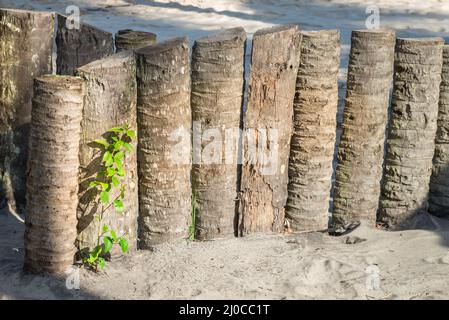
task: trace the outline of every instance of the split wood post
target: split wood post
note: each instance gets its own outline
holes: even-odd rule
[[[106,57],[114,53],[114,43],[112,34],[80,22],[74,23],[72,19],[63,15],[57,14],[58,29],[56,34],[57,56],[57,74],[66,75],[73,75],[76,69],[89,63]]]
[[[139,248],[144,249],[149,249],[154,245],[168,241],[186,238],[188,227],[191,221],[191,197],[192,193],[190,181],[191,163],[191,139],[190,78],[189,45],[187,38],[176,38],[171,40],[137,50],[137,83],[138,97],[137,104],[138,116],[137,120],[138,124],[139,204]]]
[[[31,113],[31,103],[33,88],[33,78],[45,74],[52,73],[52,59],[54,28],[54,14],[45,12],[35,12],[18,10],[0,9],[0,203],[2,197],[6,197],[12,211],[25,208],[26,184],[26,173],[28,153],[28,142]]]
[[[234,234],[234,224],[236,209],[237,190],[238,146],[240,135],[240,123],[244,85],[244,61],[246,38],[246,34],[243,28],[236,28],[226,30],[215,35],[197,40],[194,45],[192,55],[192,90],[191,99],[194,128],[200,129],[194,135],[194,144],[192,176],[193,191],[196,195],[197,206],[196,217],[196,238],[201,239],[208,239],[224,235]]]
[[[338,100],[338,77],[340,62],[340,32],[336,30],[322,30],[318,31],[302,32],[301,56],[296,85],[296,94],[294,102],[294,129],[291,144],[289,172],[288,198],[286,208],[286,219],[292,231],[313,231],[327,229],[328,225],[329,206],[336,135],[336,119]]]
[[[427,211],[429,186],[432,167],[432,161],[435,149],[435,141],[437,126],[439,93],[442,69],[442,53],[444,40],[440,38],[423,38],[419,39],[398,39],[396,44],[395,63],[395,73],[392,103],[392,114],[388,133],[386,159],[379,214],[381,222],[391,228],[402,226],[410,220],[413,216],[421,211]]]
[[[85,81],[86,91],[83,116],[80,149],[80,180],[78,218],[78,244],[80,248],[90,247],[92,249],[96,246],[99,232],[104,224],[116,231],[118,235],[125,234],[131,251],[137,247],[138,186],[137,171],[137,142],[133,142],[134,151],[126,154],[124,161],[125,176],[119,182],[126,185],[124,204],[125,208],[124,212],[118,213],[113,206],[104,212],[102,223],[95,218],[101,213],[101,209],[92,198],[96,194],[89,186],[90,182],[95,180],[97,173],[103,169],[101,164],[103,149],[92,141],[108,136],[108,130],[127,124],[133,130],[137,130],[137,115],[136,104],[137,96],[135,55],[129,51],[116,54],[101,60],[96,61],[77,69],[76,73]],[[118,196],[119,190],[116,194],[111,194],[111,200]]]
[[[449,45],[445,45],[443,48],[443,59],[442,80],[440,88],[439,104],[438,125],[435,143],[435,152],[433,160],[433,168],[430,182],[429,205],[429,213],[440,217],[449,215]]]
[[[75,252],[76,228],[77,221],[76,217],[78,181],[79,157],[78,159],[83,103],[83,83],[82,79],[75,77],[49,75],[35,79],[30,139],[29,173],[27,183],[27,211],[25,237],[25,257],[24,270],[33,273],[42,273],[46,272],[61,275],[73,264]]]
[[[385,135],[388,119],[389,99],[393,79],[394,59],[395,31],[380,29],[378,30],[361,30],[352,32],[351,47],[348,70],[347,89],[343,119],[341,139],[339,143],[334,194],[332,223],[333,227],[340,227],[355,220],[360,221],[365,221],[370,225],[374,226],[379,202],[384,155]]]
[[[248,104],[244,120],[245,137],[243,144],[243,158],[239,210],[239,231],[240,235],[253,232],[281,232],[284,226],[285,208],[287,198],[288,168],[290,145],[293,123],[293,102],[295,94],[295,86],[299,62],[301,37],[297,26],[278,26],[264,29],[255,32],[253,39],[252,60],[250,75]]]
[[[141,48],[150,45],[155,44],[157,38],[156,34],[150,32],[138,31],[127,29],[118,31],[115,35],[115,42],[116,52],[119,52],[129,50],[133,50]]]

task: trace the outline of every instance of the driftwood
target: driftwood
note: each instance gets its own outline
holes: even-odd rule
[[[58,28],[56,37],[57,51],[57,73],[64,75],[73,75],[76,69],[89,63],[106,57],[114,53],[114,44],[112,34],[80,22],[79,29],[69,27],[68,17],[58,14],[57,16]]]
[[[201,131],[198,136],[194,134],[194,161],[192,171],[192,177],[193,191],[196,195],[198,205],[196,224],[196,237],[200,239],[208,239],[220,235],[233,234],[237,193],[237,157],[241,111],[243,99],[244,73],[244,61],[246,34],[243,28],[237,28],[224,31],[215,35],[197,40],[193,48],[192,57],[192,92],[191,97],[193,122],[201,126]]]
[[[48,73],[52,73],[52,58],[54,27],[54,14],[50,13],[0,9],[0,200],[6,196],[10,210],[17,215],[25,207],[26,183],[26,172],[28,153],[28,142],[31,113],[31,102],[33,89],[33,78]]]
[[[432,168],[432,161],[435,149],[435,138],[437,129],[438,107],[442,68],[442,53],[444,40],[440,38],[424,38],[422,39],[398,39],[396,44],[395,63],[395,73],[392,103],[392,113],[388,135],[384,178],[381,197],[379,214],[380,220],[390,228],[396,227],[405,223],[417,213],[427,210],[428,201],[429,184]]]
[[[104,212],[104,220],[100,223],[95,217],[102,210],[92,198],[94,194],[88,184],[95,179],[96,175],[101,169],[102,149],[91,142],[102,137],[107,137],[107,131],[114,127],[128,124],[133,130],[137,129],[137,119],[136,103],[137,95],[135,74],[136,70],[134,53],[130,52],[123,52],[91,63],[78,69],[76,73],[85,81],[86,91],[82,124],[82,131],[80,147],[80,180],[78,216],[78,244],[80,248],[96,246],[100,227],[105,224],[115,230],[119,235],[126,234],[130,249],[136,249],[137,239],[138,194],[137,185],[137,162],[136,149],[137,143],[133,143],[135,150],[124,159],[126,175],[120,182],[126,185],[125,209],[124,213],[119,213],[112,207]],[[114,199],[118,195],[112,194],[110,199]]]
[[[62,275],[73,263],[75,251],[76,227],[77,221],[76,216],[79,160],[78,155],[80,138],[83,103],[83,83],[80,78],[63,76],[50,76],[39,77],[35,81],[30,138],[30,150],[29,173],[27,183],[27,211],[25,237],[25,257],[24,270],[28,272],[37,273],[47,272]]]
[[[336,30],[323,30],[321,31],[302,32],[301,57],[296,85],[296,94],[294,102],[294,128],[291,143],[289,170],[288,198],[286,208],[286,219],[292,231],[310,231],[327,229],[331,183],[333,168],[332,164],[334,154],[336,134],[336,119],[338,100],[338,76],[340,61],[340,32]]]
[[[248,105],[244,119],[245,137],[243,147],[243,157],[239,210],[239,235],[252,232],[279,232],[283,230],[284,224],[284,207],[287,201],[288,167],[290,145],[293,123],[293,103],[295,92],[295,87],[300,55],[300,42],[301,38],[297,26],[278,26],[257,31],[253,38],[252,61],[250,76]]]
[[[191,218],[191,187],[190,182],[191,160],[191,138],[190,133],[191,125],[189,47],[187,38],[178,38],[157,44],[137,50],[137,80],[138,100],[137,104],[139,141],[138,140],[139,186],[139,246],[143,249],[149,249],[153,245],[167,241],[185,238]]]
[[[378,29],[380,30],[369,30],[353,31],[352,36],[348,70],[347,89],[342,128],[342,133],[338,151],[332,222],[333,226],[338,227],[355,220],[366,220],[371,226],[375,224],[381,185],[385,138],[388,116],[389,97],[393,78],[395,35],[394,31]]]

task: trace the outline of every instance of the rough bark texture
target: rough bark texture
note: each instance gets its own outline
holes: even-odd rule
[[[24,271],[35,273],[49,272],[62,275],[72,264],[74,259],[77,221],[76,217],[79,161],[78,155],[79,149],[83,101],[83,83],[81,78],[61,76],[46,76],[35,79],[30,139],[29,173],[27,183],[27,211],[25,237],[25,256]]]
[[[353,220],[364,220],[374,227],[378,207],[382,174],[385,138],[385,134],[388,118],[389,99],[393,77],[395,36],[394,31],[386,30],[362,30],[352,32],[351,47],[348,70],[347,89],[343,119],[341,140],[339,144],[336,173],[336,178],[332,224],[337,227]]]
[[[33,78],[45,74],[52,72],[52,55],[54,28],[54,14],[50,13],[0,9],[0,155],[0,199],[6,195],[10,204],[14,208],[16,201],[22,209],[25,204],[27,154],[31,112],[31,103],[33,87]]]
[[[70,22],[66,16],[57,14],[58,25],[58,29],[56,37],[57,51],[57,73],[64,75],[73,75],[76,69],[96,60],[104,58],[114,53],[114,43],[112,34],[98,29],[92,26],[86,24],[80,23],[80,28],[71,28]]]
[[[392,113],[388,136],[384,178],[379,212],[381,221],[389,227],[399,226],[404,223],[417,213],[427,210],[427,204],[430,178],[432,169],[432,159],[434,155],[438,113],[439,89],[441,81],[443,38],[425,38],[423,39],[398,39],[396,44],[395,63],[395,72],[392,105]]]
[[[190,132],[191,126],[189,48],[188,38],[177,38],[172,40],[137,50],[138,125],[139,139],[138,145],[139,181],[139,246],[143,249],[149,249],[153,245],[167,241],[185,238],[187,234],[187,229],[191,219],[191,187],[190,182],[191,160],[191,137]]]
[[[93,198],[95,194],[92,190],[88,191],[90,182],[95,180],[96,175],[102,168],[101,162],[104,151],[91,142],[107,135],[107,131],[111,128],[128,124],[133,130],[137,130],[137,119],[136,102],[137,98],[135,57],[133,53],[128,51],[117,54],[91,63],[78,69],[77,74],[84,79],[86,86],[86,93],[82,124],[82,129],[80,149],[80,180],[78,216],[78,240],[80,248],[96,246],[100,226],[106,224],[120,234],[126,234],[131,249],[135,249],[137,245],[138,188],[137,187],[137,157],[136,153],[137,143],[134,143],[135,150],[131,153],[127,153],[125,160],[125,166],[126,176],[120,181],[126,185],[125,208],[124,213],[119,213],[112,207],[105,212],[103,221],[101,223],[94,217],[102,212]],[[119,192],[111,195],[111,199],[115,199]]]
[[[435,142],[435,152],[433,160],[433,168],[430,182],[429,205],[429,213],[440,217],[449,215],[449,45],[445,45],[443,48],[443,59],[442,80],[440,88],[438,121],[437,122],[438,127]]]
[[[336,119],[338,100],[338,75],[340,63],[340,32],[336,30],[325,30],[321,31],[302,32],[301,56],[296,85],[296,94],[294,102],[294,127],[290,151],[288,197],[286,208],[286,217],[289,227],[295,231],[310,231],[327,229],[331,183],[333,169],[332,165],[335,147],[336,131]]]
[[[150,32],[138,31],[127,29],[121,30],[117,32],[115,36],[115,40],[116,52],[119,52],[127,50],[133,50],[141,48],[156,43],[157,38],[156,34]]]
[[[209,239],[215,236],[233,234],[236,208],[237,190],[237,156],[239,135],[234,139],[233,133],[239,133],[244,84],[244,61],[246,34],[243,28],[228,29],[214,36],[203,38],[195,42],[192,54],[192,92],[191,96],[192,112],[192,119],[200,125],[202,132],[206,130],[217,130],[211,139],[205,138],[200,142],[194,144],[194,154],[198,153],[199,157],[194,157],[194,162],[192,170],[192,185],[198,204],[196,216],[196,237],[200,239]],[[219,154],[217,158],[208,154],[208,150]],[[218,147],[211,148],[212,144]]]
[[[244,120],[245,138],[243,149],[244,156],[242,170],[239,211],[239,231],[241,235],[252,232],[279,232],[283,230],[285,213],[284,207],[288,196],[287,188],[288,180],[288,163],[293,122],[293,103],[295,92],[295,86],[299,62],[301,36],[296,26],[279,26],[261,30],[255,33],[253,39],[252,60],[250,76],[248,104]]]

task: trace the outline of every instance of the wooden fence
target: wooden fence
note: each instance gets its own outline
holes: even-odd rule
[[[430,213],[442,216],[449,212],[449,154],[447,133],[449,49],[440,38],[396,39],[393,30],[359,30],[352,33],[345,106],[338,155],[334,155],[338,93],[337,81],[340,53],[339,30],[303,32],[296,26],[281,26],[260,30],[253,37],[247,108],[243,115],[245,32],[242,28],[231,29],[195,41],[190,60],[188,38],[178,38],[155,44],[155,34],[127,30],[117,33],[115,42],[120,53],[114,54],[114,40],[111,34],[83,24],[76,31],[65,26],[66,17],[56,14],[0,9],[0,153],[1,196],[7,198],[9,204],[24,203],[27,194],[26,225],[26,270],[60,273],[71,264],[76,241],[79,247],[93,247],[97,240],[99,224],[94,218],[100,209],[90,203],[89,186],[102,162],[90,142],[103,136],[109,129],[126,123],[138,131],[137,151],[127,157],[125,212],[119,218],[109,217],[107,223],[129,236],[131,249],[148,249],[162,242],[185,239],[189,234],[199,239],[210,239],[231,234],[240,235],[256,232],[313,231],[326,230],[329,225],[329,201],[333,200],[332,227],[344,227],[355,221],[365,221],[374,227],[376,220],[391,228],[401,226],[416,214],[425,210],[430,197]],[[56,31],[57,73],[65,76],[40,76],[51,73],[52,36]],[[332,162],[337,159],[335,186],[331,200]],[[35,77],[33,105],[31,109],[33,81]],[[30,158],[26,152],[30,136]],[[28,191],[23,187],[28,174]],[[54,27],[55,16],[59,27]]]

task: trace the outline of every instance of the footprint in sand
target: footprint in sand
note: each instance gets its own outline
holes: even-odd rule
[[[424,258],[424,261],[431,264],[449,264],[449,253],[446,253],[448,254],[438,257],[430,257]]]

